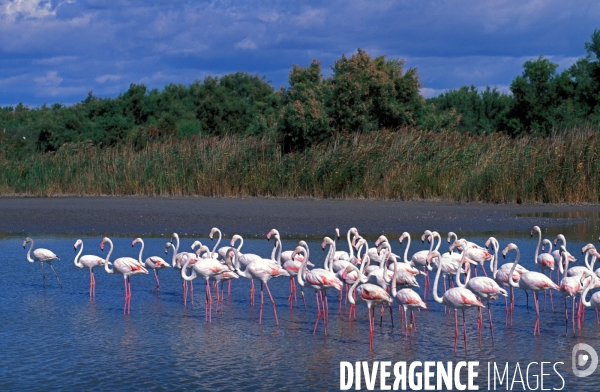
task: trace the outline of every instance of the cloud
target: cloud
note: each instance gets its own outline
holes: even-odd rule
[[[256,43],[249,38],[245,38],[244,40],[237,42],[234,46],[239,49],[257,49],[257,47]]]
[[[123,77],[119,75],[107,74],[105,74],[94,79],[98,82],[98,83],[103,84],[107,82],[108,81],[117,81],[121,79]]]
[[[14,19],[20,17],[38,19],[44,18],[56,15],[56,10],[52,8],[52,3],[48,0],[13,0],[5,3],[2,8],[2,12],[0,15],[4,15],[10,19]]]
[[[64,79],[60,77],[56,71],[48,71],[44,77],[38,77],[34,78],[35,82],[40,86],[47,87],[57,87],[63,80]]]
[[[265,76],[276,88],[286,84],[292,64],[309,65],[314,58],[321,61],[324,75],[331,75],[331,65],[344,53],[349,56],[361,47],[370,54],[406,59],[406,68],[417,67],[425,96],[464,85],[487,86],[508,86],[522,71],[523,62],[544,55],[563,69],[585,55],[584,43],[599,25],[600,3],[594,0],[578,0],[577,6],[557,0],[499,0],[492,2],[474,2],[470,0],[425,1],[309,0],[302,2],[281,2],[273,0],[257,3],[240,0],[189,2],[176,2],[161,0],[131,0],[121,1],[97,0],[0,0],[0,93],[4,102],[43,102],[48,99],[70,102],[80,102],[91,89],[97,96],[114,96],[126,90],[130,83],[145,83],[150,88],[160,88],[169,83],[189,84],[208,75],[216,76],[239,71]]]
[[[78,58],[75,56],[58,56],[56,57],[37,59],[33,60],[33,64],[46,65],[55,66],[60,65],[66,63],[75,61]]]

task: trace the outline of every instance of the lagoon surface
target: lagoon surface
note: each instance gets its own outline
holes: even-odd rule
[[[258,324],[258,290],[254,309],[249,306],[249,280],[241,279],[233,282],[230,297],[226,298],[222,311],[213,314],[213,323],[205,322],[204,283],[198,280],[195,284],[194,303],[182,304],[181,278],[175,269],[162,270],[160,294],[149,293],[155,284],[153,274],[132,277],[131,315],[123,315],[123,277],[96,269],[96,299],[89,300],[89,273],[73,266],[75,240],[80,237],[86,245],[83,254],[105,255],[98,248],[102,237],[96,234],[29,233],[7,234],[0,240],[4,268],[0,277],[2,354],[0,358],[0,389],[5,390],[184,390],[335,390],[340,388],[340,361],[407,361],[479,361],[477,383],[482,391],[487,389],[487,366],[490,361],[503,368],[507,361],[512,382],[516,363],[520,364],[524,380],[530,362],[564,362],[556,366],[562,378],[549,367],[545,368],[544,388],[561,388],[564,379],[564,390],[591,390],[600,388],[600,369],[588,378],[578,378],[572,375],[571,350],[575,344],[584,342],[600,351],[600,326],[596,325],[594,312],[587,310],[584,327],[573,336],[570,326],[565,337],[564,304],[561,295],[555,292],[552,312],[549,296],[541,317],[541,337],[532,337],[535,313],[531,299],[527,312],[524,294],[518,290],[512,327],[506,323],[503,299],[491,304],[495,326],[495,338],[492,343],[486,314],[481,335],[477,331],[475,310],[467,311],[469,350],[466,354],[461,336],[454,353],[454,317],[431,299],[426,300],[430,309],[415,313],[417,329],[409,339],[399,327],[399,313],[395,305],[393,328],[387,312],[381,328],[377,321],[373,349],[369,348],[366,307],[359,307],[357,320],[348,320],[348,306],[338,309],[337,293],[330,293],[330,326],[326,337],[321,323],[314,337],[312,331],[316,313],[314,291],[306,288],[307,308],[299,301],[292,310],[287,303],[290,282],[286,278],[274,279],[270,286],[276,302],[280,325],[276,327],[270,303],[265,303],[262,326]],[[581,246],[598,240],[598,215],[586,212],[575,217],[531,215],[528,219],[558,219],[553,227],[544,228],[544,237],[552,240],[559,231],[566,235],[569,249],[582,265]],[[47,283],[43,288],[40,263],[27,263],[22,243],[27,234],[35,238],[35,246],[53,250],[61,259],[53,264],[65,288],[60,289],[50,270],[46,267]],[[533,257],[537,240],[524,231],[514,229],[492,232],[503,248],[511,241],[521,248],[523,266],[534,271]],[[284,249],[292,249],[299,239],[308,239],[312,261],[320,267],[326,255],[320,249],[320,236],[292,235],[283,238]],[[115,246],[112,259],[123,256],[137,257],[139,247],[131,248],[132,235],[111,236]],[[388,234],[395,253],[403,253],[405,244],[399,244],[396,237],[406,229],[417,239],[426,227],[416,227],[407,222]],[[264,239],[247,238],[242,251],[268,256],[274,244]],[[170,261],[163,252],[167,236],[147,236],[144,256],[159,255]],[[482,245],[491,233],[471,231],[458,234]],[[212,246],[207,236],[182,236],[180,252],[197,239]],[[530,369],[529,388],[534,389],[541,369],[534,364]],[[419,241],[413,241],[409,254],[428,247]],[[348,250],[343,237],[338,244],[338,250]],[[512,386],[512,390],[524,390],[518,379]],[[379,232],[369,232],[371,245]],[[319,232],[332,231],[333,227],[318,227]],[[441,249],[445,251],[448,245],[444,240]],[[507,261],[515,259],[512,251]]]

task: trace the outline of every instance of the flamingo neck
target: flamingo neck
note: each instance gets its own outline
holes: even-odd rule
[[[354,249],[353,249],[350,237],[352,229],[350,229],[347,234],[347,240],[349,248],[350,255],[349,257],[351,260],[353,256],[354,258]]]
[[[541,230],[536,230],[538,233],[538,242],[535,253],[535,257],[534,261],[537,265],[538,262],[538,258],[539,250],[541,244],[542,238]]]
[[[514,281],[513,276],[513,274],[519,261],[520,257],[520,250],[517,248],[515,248],[516,252],[517,255],[509,274],[509,283],[512,287],[517,288],[519,287],[518,283]]]
[[[75,266],[79,268],[83,268],[83,265],[79,262],[79,258],[83,250],[83,242],[81,242],[78,253],[77,253],[75,258],[74,261]]]
[[[142,264],[142,255],[144,248],[144,241],[142,240],[138,241],[141,243],[141,248],[139,252],[138,259],[138,260],[141,266]]]
[[[109,243],[110,247],[109,251],[106,257],[104,266],[107,273],[112,274],[114,273],[114,268],[111,269],[109,266],[109,259],[112,253],[113,249],[113,244],[111,240],[109,238],[107,242]]]
[[[297,277],[298,282],[303,288],[305,284],[304,281],[304,275],[308,261],[308,256],[306,253],[306,249],[304,248],[300,251],[304,254],[304,258],[299,269]]]
[[[214,255],[215,251],[217,250],[218,246],[220,243],[222,238],[222,234],[220,230],[218,229],[216,229],[216,231],[218,234],[218,240],[214,246],[211,252],[211,258],[215,258]]]
[[[182,256],[182,260],[186,259],[180,271],[182,279],[186,280],[187,281],[192,281],[197,278],[197,275],[195,270],[196,264],[194,264],[194,266],[191,270],[191,274],[188,276],[186,271],[190,261],[190,259],[187,253]]]
[[[411,238],[409,234],[407,234],[407,238],[408,240],[407,245],[404,252],[404,262],[408,264],[410,264],[408,258],[408,253],[411,242]]]
[[[33,239],[32,241],[31,239],[29,249],[27,253],[27,260],[31,263],[35,262],[35,260],[31,258],[31,252],[34,245]]]
[[[439,264],[434,282],[433,291],[433,295],[434,299],[437,303],[441,304],[443,303],[443,299],[442,298],[438,296],[437,292],[438,282],[439,284],[439,279],[442,268],[443,262],[443,260],[440,256],[439,260]]]

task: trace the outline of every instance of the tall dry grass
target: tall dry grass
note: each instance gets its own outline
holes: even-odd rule
[[[151,142],[142,150],[126,145],[103,149],[83,144],[66,146],[53,153],[31,155],[16,160],[0,155],[0,193],[48,196],[69,194],[73,195],[256,196],[279,196],[290,197],[436,199],[461,201],[508,202],[587,202],[596,203],[600,201],[600,161],[597,148],[600,144],[600,132],[592,128],[576,130],[550,138],[525,138],[515,139],[499,133],[477,136],[448,132],[433,132],[410,129],[362,134],[336,139],[301,153],[282,154],[279,144],[268,138],[200,137]]]

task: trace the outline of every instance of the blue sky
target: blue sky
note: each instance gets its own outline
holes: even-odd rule
[[[426,98],[462,85],[495,86],[506,93],[514,76],[521,74],[523,61],[543,55],[564,68],[585,55],[584,44],[595,29],[600,27],[600,1],[535,0],[378,1],[250,1],[102,0],[0,0],[0,106],[24,102],[31,107],[58,102],[69,104],[80,102],[91,90],[96,96],[113,97],[126,90],[130,83],[140,83],[152,88],[161,88],[170,83],[189,84],[198,79],[239,71],[265,76],[275,88],[287,85],[288,74],[293,64],[306,66],[314,59],[320,60],[327,75],[331,66],[342,54],[351,55],[360,47],[370,54],[404,59],[407,67],[417,68]]]

